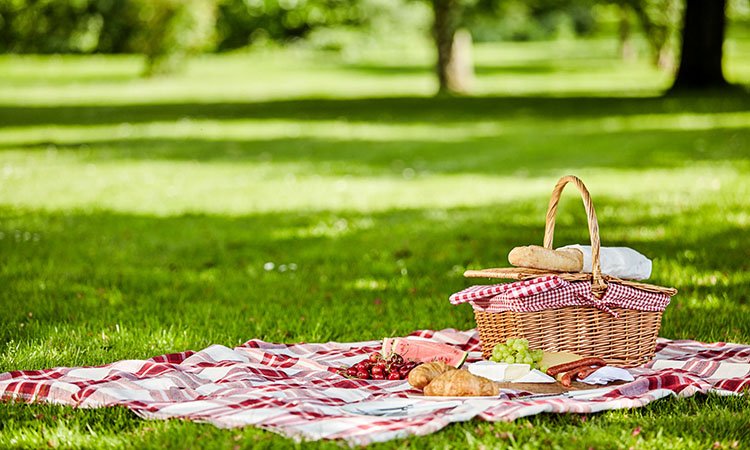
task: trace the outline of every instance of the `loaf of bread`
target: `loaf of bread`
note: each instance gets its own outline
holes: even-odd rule
[[[510,264],[517,267],[531,268],[554,271],[565,272],[581,272],[583,268],[583,253],[577,249],[562,249],[554,250],[535,245],[513,248],[508,256]]]

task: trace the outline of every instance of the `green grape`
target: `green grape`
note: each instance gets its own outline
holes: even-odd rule
[[[542,368],[540,362],[545,352],[540,349],[529,349],[528,339],[518,338],[508,338],[505,343],[499,343],[494,346],[490,359],[491,361],[510,364],[519,363],[529,364],[533,368]]]

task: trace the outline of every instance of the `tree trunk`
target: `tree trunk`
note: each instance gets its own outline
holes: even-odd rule
[[[436,44],[437,56],[436,70],[439,83],[439,93],[459,94],[468,92],[473,70],[471,63],[471,37],[457,32],[460,19],[460,7],[457,0],[433,0],[434,19],[433,30],[433,36]]]
[[[720,88],[728,85],[724,77],[722,69],[723,44],[725,32],[726,17],[725,12],[726,0],[686,0],[686,4],[682,37],[682,48],[680,64],[672,89],[699,89]]]
[[[659,49],[657,58],[655,64],[658,68],[666,72],[674,73],[674,55],[669,45],[665,44]]]
[[[620,56],[625,61],[634,61],[637,56],[633,45],[632,38],[631,22],[630,19],[629,10],[626,4],[622,3],[620,5],[620,17],[618,29]]]
[[[631,1],[630,5],[639,21],[642,27],[648,43],[651,57],[652,64],[656,67],[666,71],[672,68],[671,51],[669,48],[669,30],[667,26],[659,21],[653,20],[646,9],[646,5],[644,1]]]

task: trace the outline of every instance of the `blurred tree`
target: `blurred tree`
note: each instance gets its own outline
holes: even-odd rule
[[[131,13],[136,15],[136,19],[140,24],[132,39],[132,48],[146,56],[145,76],[175,72],[183,65],[187,56],[210,49],[213,43],[216,18],[214,0],[130,0],[133,5]]]
[[[137,52],[146,55],[145,71],[147,75],[172,71],[179,67],[187,55],[212,48],[215,23],[215,0],[0,0],[0,51],[24,53],[108,53]]]
[[[24,52],[47,53],[66,52],[87,53],[95,50],[104,24],[102,6],[99,2],[92,0],[69,1],[55,0],[0,0],[0,50],[8,52]]]
[[[473,78],[473,68],[471,55],[472,35],[478,34],[489,40],[507,39],[518,40],[545,39],[554,38],[559,31],[567,26],[572,33],[583,35],[591,32],[595,25],[591,7],[596,0],[430,0],[433,13],[432,35],[437,54],[435,68],[441,94],[463,94],[469,92]]]
[[[619,12],[618,29],[619,51],[620,55],[623,60],[630,61],[635,60],[637,55],[632,40],[632,30],[630,14],[630,9],[627,0],[621,0],[617,2]]]
[[[673,49],[679,33],[679,24],[682,12],[682,0],[613,0],[612,2],[618,9],[619,16],[618,23],[618,36],[620,47],[620,53],[623,59],[634,59],[636,55],[632,40],[631,16],[635,17],[642,31],[648,45],[652,63],[658,68],[668,71],[672,71],[674,67],[674,53]]]
[[[672,90],[718,88],[729,86],[722,71],[723,46],[725,34],[726,18],[726,0],[686,0],[686,4],[682,32],[682,49],[679,67]]]
[[[358,37],[367,36],[377,39],[395,32],[404,35],[410,28],[422,26],[423,8],[414,8],[414,4],[408,0],[219,0],[218,19],[218,50],[230,50],[265,41],[288,42],[304,38],[311,38],[313,45],[320,45],[332,49],[340,49],[346,46],[348,41],[356,41]]]
[[[682,6],[680,0],[626,0],[636,15],[649,45],[652,62],[658,68],[669,71],[673,70],[674,66],[673,42],[677,37],[680,17],[682,13]]]

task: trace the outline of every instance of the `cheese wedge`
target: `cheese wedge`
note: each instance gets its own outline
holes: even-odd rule
[[[582,359],[584,358],[579,355],[573,353],[567,352],[549,352],[545,351],[539,366],[546,368],[552,367],[560,364],[564,364]]]

